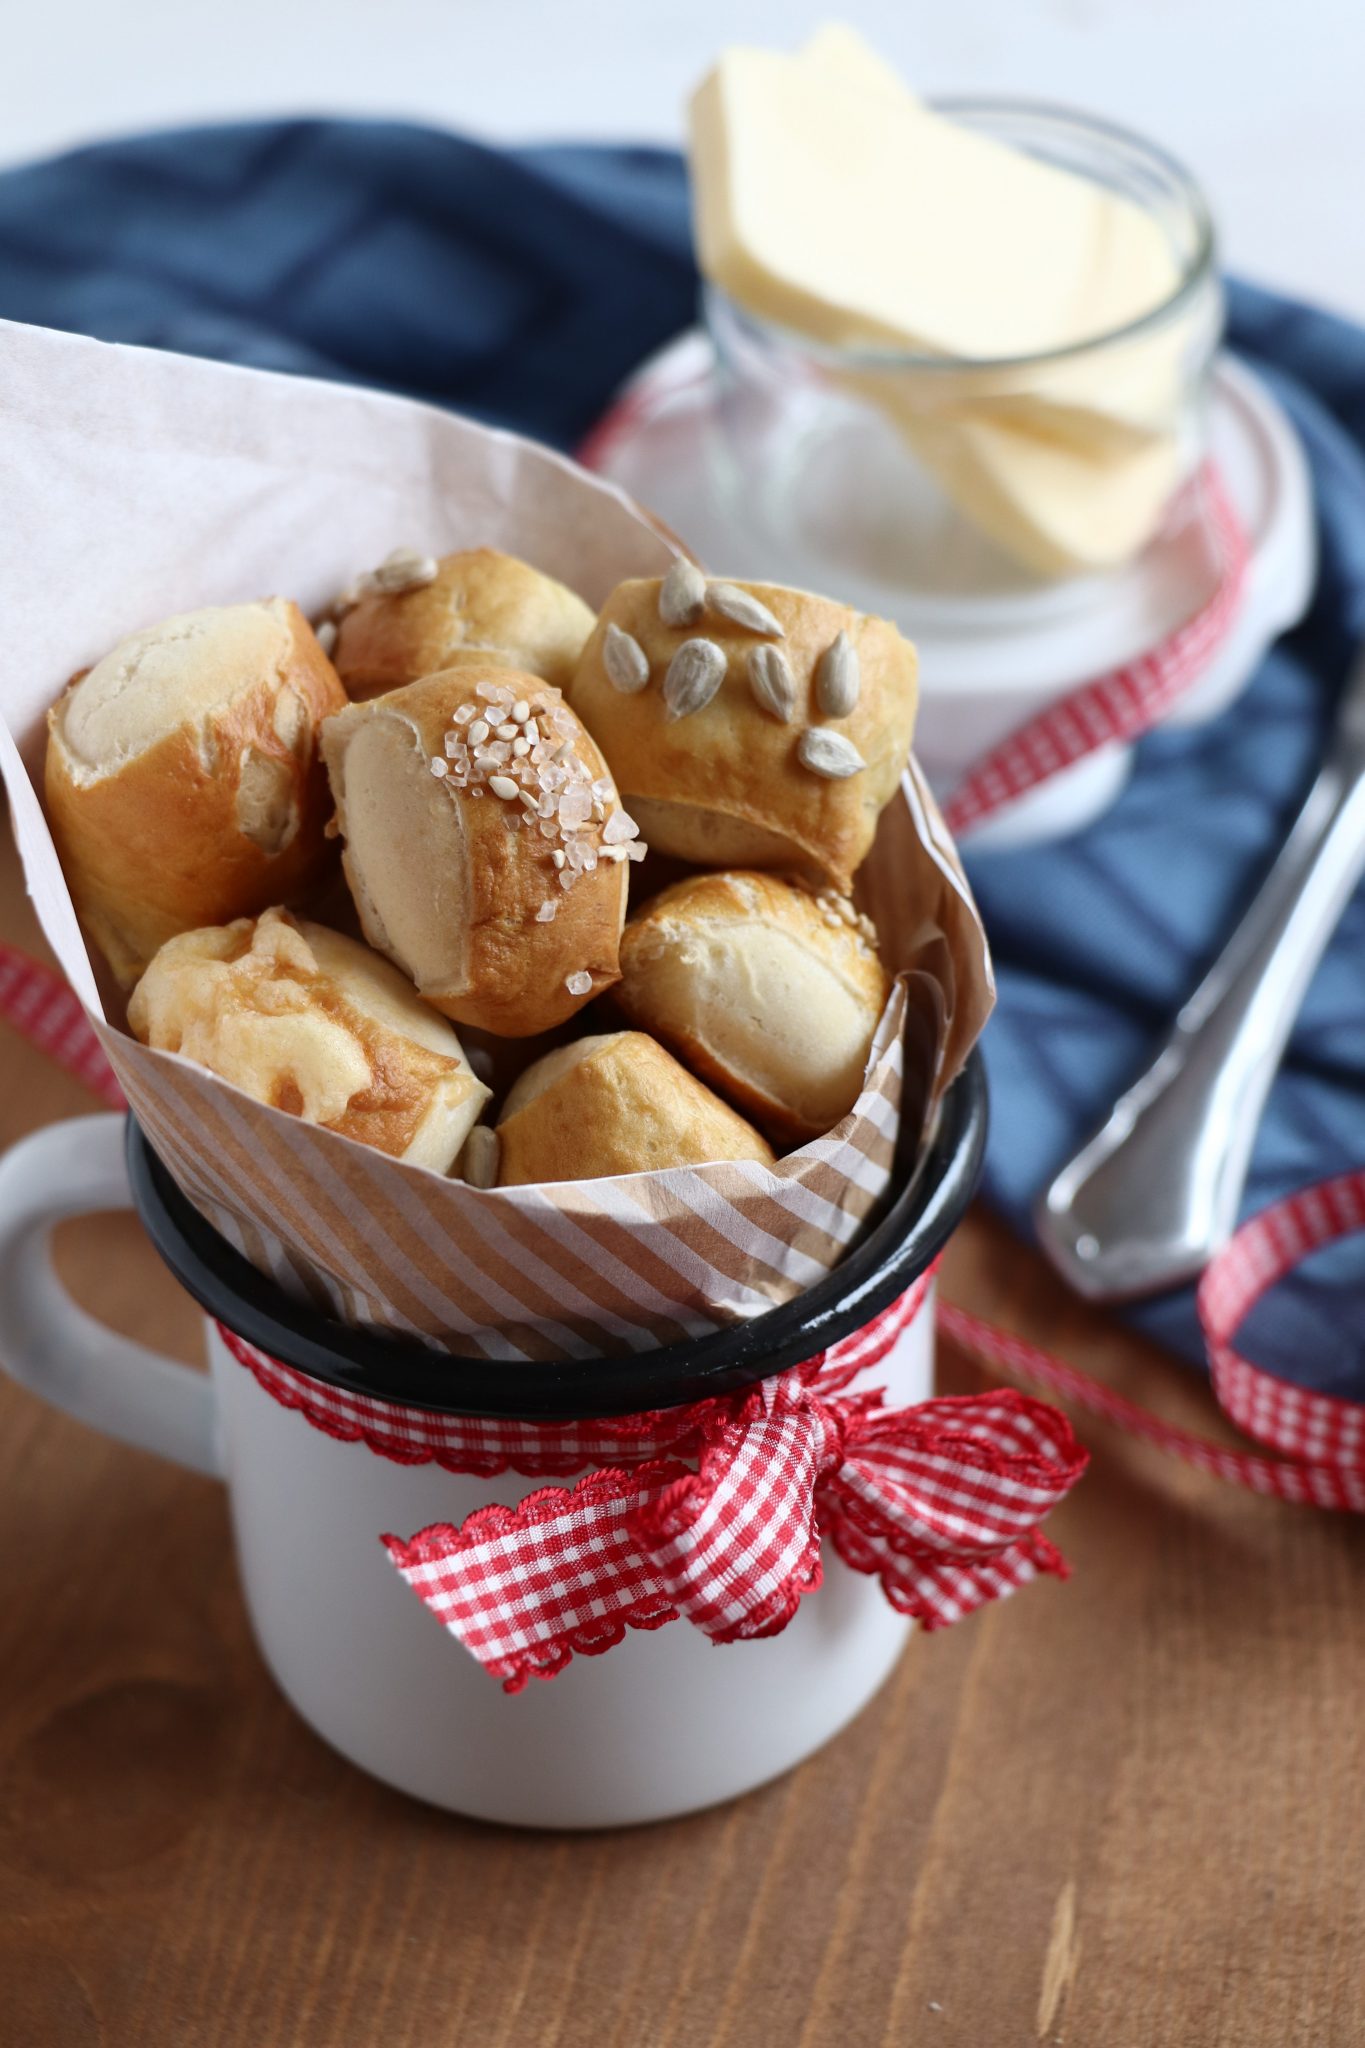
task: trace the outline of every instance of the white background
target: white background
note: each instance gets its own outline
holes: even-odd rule
[[[787,43],[839,11],[876,42],[926,92],[1006,91],[1066,101],[1138,127],[1183,158],[1210,190],[1230,267],[1365,318],[1365,0],[907,0],[847,0],[844,6],[788,0],[325,0],[237,0],[229,7],[186,0],[0,0],[0,161],[15,162],[79,142],[140,128],[272,112],[401,114],[508,140],[595,137],[677,140],[685,91],[725,41]]]

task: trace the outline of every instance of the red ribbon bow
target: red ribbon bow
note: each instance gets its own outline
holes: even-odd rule
[[[1013,1390],[938,1399],[895,1411],[882,1408],[880,1393],[840,1393],[868,1359],[830,1365],[823,1355],[740,1394],[699,1404],[680,1442],[676,1412],[621,1420],[620,1463],[590,1472],[571,1489],[547,1487],[531,1493],[514,1509],[493,1505],[477,1510],[460,1526],[432,1525],[409,1540],[383,1538],[395,1567],[446,1628],[511,1692],[561,1671],[575,1653],[598,1654],[621,1640],[627,1627],[654,1628],[683,1616],[718,1643],[775,1634],[787,1626],[803,1595],[820,1584],[823,1540],[853,1569],[878,1577],[893,1607],[934,1629],[1046,1572],[1066,1576],[1065,1561],[1036,1526],[1080,1477],[1088,1460],[1063,1415]],[[525,1425],[525,1452],[536,1454],[536,1425]],[[652,1456],[662,1438],[672,1455]]]

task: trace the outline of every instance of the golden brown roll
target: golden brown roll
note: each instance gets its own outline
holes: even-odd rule
[[[465,663],[516,670],[567,689],[596,615],[573,591],[518,559],[483,547],[424,563],[425,579],[398,591],[368,590],[341,618],[335,652],[336,667],[349,696],[359,702],[424,676]]]
[[[322,742],[345,842],[344,868],[367,939],[407,973],[428,1001],[457,1021],[514,1038],[557,1025],[616,980],[630,859],[643,853],[597,747],[557,691],[533,678],[491,667],[453,668],[339,713],[327,721]]]
[[[526,1070],[510,1092],[497,1127],[500,1150],[498,1186],[602,1177],[734,1159],[773,1164],[773,1152],[759,1133],[679,1064],[663,1047],[639,1031],[586,1037],[550,1053]]]
[[[893,793],[909,753],[916,699],[916,656],[892,625],[825,599],[774,586],[709,584],[688,564],[665,579],[624,582],[609,598],[576,673],[570,700],[602,747],[626,803],[652,848],[701,866],[785,869],[830,882],[846,892],[873,839],[878,815]]]
[[[190,1058],[260,1101],[438,1173],[448,1172],[491,1092],[473,1075],[453,1028],[419,999],[397,970],[356,941],[273,908],[260,917],[178,935],[163,946],[131,994],[128,1024],[143,1043]]]
[[[78,913],[123,985],[133,982],[166,938],[193,927],[222,923],[300,894],[320,874],[327,856],[324,831],[330,808],[317,743],[320,720],[346,702],[337,677],[300,612],[291,602],[272,600],[185,613],[127,638],[68,688],[49,713],[45,800],[55,842]]]
[[[617,1000],[632,1023],[656,1036],[701,1077],[783,1143],[793,1145],[830,1130],[857,1100],[874,1032],[891,987],[869,923],[831,890],[820,894],[758,871],[693,876],[662,892],[630,920],[623,935]]]

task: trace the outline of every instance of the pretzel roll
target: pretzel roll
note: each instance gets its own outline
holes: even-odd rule
[[[857,1101],[876,1026],[891,989],[871,925],[831,891],[819,895],[775,876],[751,872],[697,875],[666,889],[630,920],[623,936],[617,1001],[631,1022],[656,1036],[693,1070],[777,1139],[791,1146],[830,1130]]]
[[[652,847],[698,866],[787,869],[847,891],[908,757],[916,699],[916,656],[892,625],[822,598],[776,586],[708,584],[691,569],[694,596],[676,595],[673,579],[624,582],[609,598],[576,673],[570,699],[602,747],[627,804]]]
[[[527,1069],[510,1092],[497,1128],[500,1147],[498,1186],[596,1178],[739,1158],[772,1165],[774,1153],[757,1131],[682,1067],[664,1048],[642,1032],[626,1031],[584,1038],[553,1051]]]
[[[131,636],[70,685],[49,713],[45,787],[48,816],[66,878],[80,917],[123,985],[130,985],[166,939],[187,929],[224,922],[298,895],[318,877],[328,856],[323,833],[330,807],[317,744],[319,722],[346,702],[337,677],[304,618],[291,602],[274,599],[183,614]]]
[[[596,618],[592,611],[572,590],[520,560],[486,547],[454,553],[424,565],[426,578],[394,592],[369,588],[340,620],[335,663],[348,695],[356,702],[395,689],[425,675],[467,663],[517,670],[566,690]]]
[[[491,1093],[473,1074],[454,1029],[422,1002],[397,970],[356,941],[273,908],[259,918],[180,934],[162,947],[131,995],[128,1024],[143,1043],[190,1058],[260,1101],[410,1162],[447,1173]]]
[[[643,853],[595,744],[557,691],[527,675],[472,665],[452,668],[338,713],[325,724],[323,746],[345,844],[344,869],[366,937],[409,975],[425,998],[451,1018],[505,1036],[529,1036],[562,1022],[616,980],[630,857]]]

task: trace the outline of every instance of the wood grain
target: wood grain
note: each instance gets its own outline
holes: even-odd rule
[[[1356,2048],[1365,2038],[1361,1845],[1365,1808],[1365,1537],[1354,1522],[1243,1496],[1089,1423],[1093,1472],[1052,1525],[1076,1572],[911,1647],[886,1690],[850,1731],[789,1778],[723,1810],[639,1831],[580,1838],[505,1832],[440,1816],[370,1782],[324,1748],[284,1705],[260,1663],[240,1603],[219,1487],[100,1439],[0,1381],[0,2039],[7,2048],[428,2048],[447,2043],[493,2048],[834,2048],[1035,2048]],[[947,1273],[950,1294],[1077,1360],[1178,1421],[1219,1431],[1204,1391],[1188,1374],[1065,1296],[1038,1263],[980,1215],[958,1236]],[[187,1359],[197,1352],[197,1318],[126,1216],[67,1227],[59,1263],[80,1299],[119,1328]],[[0,1040],[0,1140],[92,1107],[78,1087],[7,1032]],[[9,851],[0,860],[0,935],[41,951]],[[945,1359],[947,1386],[977,1383],[963,1359]]]

